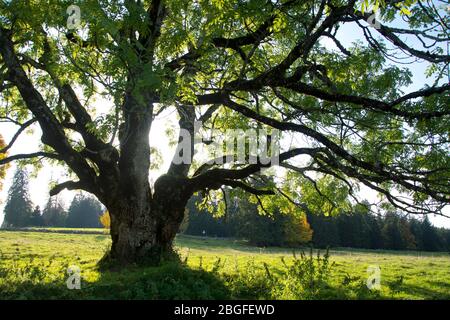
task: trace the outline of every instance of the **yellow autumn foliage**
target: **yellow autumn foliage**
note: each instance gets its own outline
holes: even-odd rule
[[[109,212],[106,210],[100,217],[99,219],[101,224],[102,224],[105,229],[110,229],[111,222]]]
[[[294,246],[303,245],[309,243],[312,239],[313,231],[310,226],[305,215],[300,215],[302,216],[297,216],[293,217],[286,222],[285,227],[285,242],[290,246]]]

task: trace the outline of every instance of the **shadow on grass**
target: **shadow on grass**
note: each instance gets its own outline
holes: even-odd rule
[[[310,250],[308,246],[298,247],[279,247],[275,246],[265,247],[259,247],[248,242],[250,241],[230,238],[219,238],[184,235],[178,235],[175,241],[177,249],[182,249],[186,248],[196,250],[208,250],[210,253],[215,251],[221,253],[225,250],[231,250],[238,253],[249,254],[247,253],[261,254],[265,253],[270,254],[286,254],[290,255],[294,251]]]
[[[434,281],[428,281],[434,288],[429,288],[415,285],[411,284],[403,283],[401,286],[400,291],[409,294],[407,295],[417,296],[424,299],[429,300],[446,300],[450,299],[450,284],[446,283]]]
[[[12,281],[8,284],[0,285],[0,299],[138,299],[142,300],[151,299],[175,300],[182,299],[201,299],[205,300],[216,299],[230,299],[230,294],[221,281],[212,273],[202,270],[196,270],[177,263],[168,263],[158,267],[141,267],[129,268],[114,272],[110,271],[103,271],[98,279],[93,281],[87,281],[81,278],[81,289],[68,289],[65,278],[49,282],[39,281],[39,275],[30,273],[27,279],[20,281]]]
[[[203,300],[212,299],[372,299],[402,299],[404,293],[409,296],[430,299],[450,299],[450,284],[437,281],[428,281],[429,286],[418,286],[404,283],[402,278],[389,282],[390,290],[385,296],[368,290],[365,278],[347,276],[342,280],[329,282],[334,264],[328,262],[328,253],[320,257],[312,251],[295,256],[288,261],[281,258],[281,266],[272,268],[266,263],[259,264],[252,261],[226,269],[224,260],[219,259],[208,266],[209,271],[203,269],[202,264],[198,268],[191,268],[178,261],[168,261],[157,267],[131,266],[116,271],[108,270],[99,271],[99,266],[95,267],[95,261],[68,260],[67,256],[53,255],[44,259],[32,256],[24,256],[17,253],[6,255],[0,255],[0,299],[170,299],[199,299]],[[69,276],[67,271],[72,262],[83,267],[81,285],[81,289],[68,289],[66,282]]]

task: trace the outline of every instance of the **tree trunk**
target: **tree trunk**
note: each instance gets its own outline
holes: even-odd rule
[[[184,216],[185,207],[190,194],[186,183],[175,177],[164,175],[157,180],[153,197],[145,199],[141,197],[130,197],[118,199],[113,206],[108,207],[111,219],[111,232],[112,244],[109,258],[122,265],[133,263],[159,264],[162,259],[174,256],[173,242]]]
[[[185,177],[190,166],[183,166],[181,170],[169,170],[168,174],[160,176],[155,183],[153,193],[150,187],[148,176],[150,165],[150,153],[149,136],[152,120],[153,105],[141,105],[130,93],[126,98],[122,107],[125,111],[127,121],[119,131],[120,151],[119,170],[116,193],[105,195],[105,203],[111,216],[111,231],[112,245],[109,257],[118,264],[141,263],[158,264],[164,257],[173,255],[173,242],[184,216],[184,212],[187,201],[192,194],[192,188]],[[192,116],[191,122],[193,122],[195,114],[191,112]]]

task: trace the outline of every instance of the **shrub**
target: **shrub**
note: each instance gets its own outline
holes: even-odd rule
[[[109,212],[107,211],[106,211],[99,217],[100,222],[105,229],[110,229],[110,224],[111,224]]]
[[[278,285],[274,287],[275,295],[277,299],[310,299],[327,298],[328,293],[330,288],[327,282],[329,278],[331,270],[335,263],[330,264],[329,259],[329,253],[328,248],[322,257],[319,250],[315,258],[311,247],[309,254],[306,254],[302,251],[299,258],[294,252],[293,263],[289,265],[282,257],[283,266],[284,265],[286,269],[284,274],[280,279]]]

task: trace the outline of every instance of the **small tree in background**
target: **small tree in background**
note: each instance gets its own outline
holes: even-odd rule
[[[382,229],[383,241],[387,249],[401,250],[406,248],[406,245],[400,231],[399,224],[400,220],[397,214],[388,212],[385,217],[385,221],[384,225]]]
[[[29,195],[28,184],[28,177],[26,172],[24,169],[18,168],[14,175],[11,188],[9,190],[7,202],[4,211],[5,215],[3,225],[5,227],[25,227],[31,225],[31,218],[33,210],[33,206]]]
[[[44,222],[41,211],[39,206],[36,206],[33,212],[32,212],[30,225],[38,227],[46,225],[44,223]]]
[[[67,227],[82,228],[96,228],[101,227],[99,219],[102,213],[102,208],[100,203],[92,197],[82,194],[78,194],[74,198],[68,211],[68,216],[66,225]]]
[[[55,227],[64,227],[67,219],[67,214],[62,204],[57,197],[50,197],[43,211],[42,217],[44,222],[44,226]]]
[[[107,210],[100,216],[99,220],[102,225],[105,229],[110,229],[111,223],[109,212]]]
[[[422,221],[421,221],[417,219],[411,219],[410,224],[411,228],[411,232],[412,232],[415,238],[416,242],[416,249],[419,250],[425,250],[424,247],[423,242],[423,238]]]
[[[303,245],[312,241],[313,231],[311,228],[309,223],[308,223],[306,215],[302,215],[300,216],[287,216],[285,220],[284,239],[285,244],[289,246],[296,246]]]
[[[444,248],[444,250],[448,251],[450,254],[450,230],[442,228],[440,230],[442,236]]]
[[[427,216],[425,216],[424,220],[423,220],[421,225],[422,229],[422,238],[424,250],[429,251],[437,251],[439,250],[441,246],[441,242],[437,233],[437,232],[436,228],[432,225]]]
[[[417,249],[416,240],[413,233],[412,234],[410,222],[406,217],[400,217],[398,227],[404,243],[405,249],[412,250]]]

